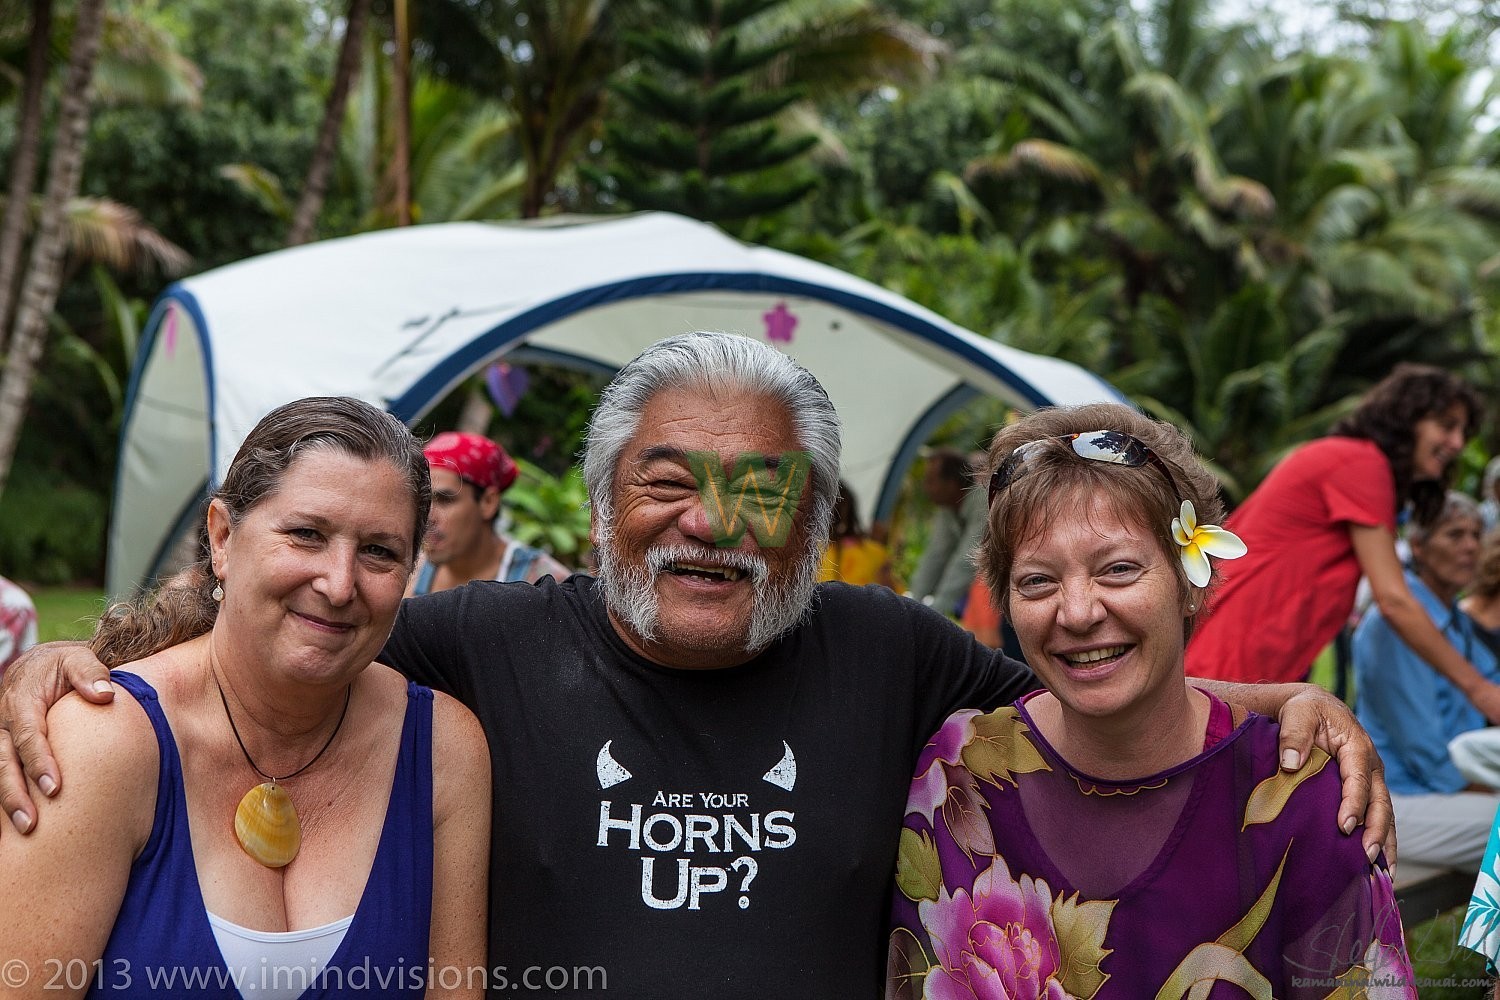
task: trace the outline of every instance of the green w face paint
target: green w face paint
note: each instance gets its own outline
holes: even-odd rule
[[[738,547],[748,528],[761,548],[784,547],[791,534],[796,514],[811,468],[811,453],[800,451],[785,451],[771,464],[760,453],[744,453],[737,457],[731,470],[726,472],[717,451],[688,451],[686,455],[708,518],[716,547]]]

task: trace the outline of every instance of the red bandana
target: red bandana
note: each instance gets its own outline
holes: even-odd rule
[[[503,493],[514,482],[518,474],[518,467],[500,445],[480,435],[463,432],[445,432],[436,436],[423,450],[430,466],[449,470],[482,489],[493,486]]]

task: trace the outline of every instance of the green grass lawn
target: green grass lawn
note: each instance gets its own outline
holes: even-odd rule
[[[64,639],[87,639],[93,634],[93,620],[101,614],[104,608],[104,594],[101,589],[70,587],[40,587],[29,592],[37,608],[39,640],[43,642]]]
[[[1473,1000],[1490,997],[1490,990],[1472,985],[1477,980],[1487,980],[1484,958],[1456,944],[1465,911],[1460,908],[1404,930],[1421,1000]]]

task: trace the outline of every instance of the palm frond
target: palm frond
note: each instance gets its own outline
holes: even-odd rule
[[[1346,184],[1338,186],[1327,193],[1307,215],[1305,241],[1315,253],[1325,253],[1337,245],[1353,238],[1374,218],[1381,208],[1381,199],[1369,188],[1359,185]]]
[[[81,262],[102,264],[116,270],[129,270],[154,266],[169,277],[185,273],[193,263],[190,255],[146,223],[134,208],[106,198],[74,197],[66,205],[66,224],[69,254]],[[28,206],[27,220],[28,230],[34,228],[41,214],[41,197],[33,197]],[[7,199],[0,194],[0,212]]]
[[[993,228],[994,222],[989,212],[959,176],[947,171],[939,171],[933,175],[929,183],[934,191],[951,200],[959,216],[961,225],[965,232],[971,232],[976,221],[980,222],[987,228]]]
[[[204,79],[199,67],[179,51],[178,44],[170,33],[155,23],[118,11],[111,11],[106,15],[99,59],[95,67],[93,82],[98,101],[107,105],[133,104],[163,106],[178,106],[196,109],[200,106]]]
[[[866,9],[846,17],[808,22],[790,37],[783,84],[798,87],[813,99],[869,86],[912,83],[930,79],[949,50],[947,45],[912,23],[874,9]]]
[[[274,174],[257,164],[246,162],[221,165],[218,171],[219,175],[241,190],[270,214],[284,222],[289,222],[293,212],[293,206],[279,180]]]
[[[475,190],[451,211],[448,221],[460,221],[512,217],[515,213],[514,202],[524,183],[524,165],[517,162],[510,171]]]
[[[1081,185],[1093,185],[1099,183],[1104,173],[1087,156],[1066,146],[1043,139],[1028,139],[1018,143],[1006,154],[979,158],[971,162],[965,172],[966,177],[973,178],[988,175],[1004,176],[1025,169]]]

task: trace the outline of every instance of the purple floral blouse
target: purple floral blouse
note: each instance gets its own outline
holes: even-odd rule
[[[1283,998],[1413,998],[1417,996],[1386,866],[1367,862],[1357,833],[1346,837],[1336,830],[1339,776],[1321,751],[1296,775],[1278,770],[1276,723],[1253,714],[1235,726],[1224,703],[1215,700],[1209,733],[1225,733],[1195,758],[1162,773],[1131,782],[1104,781],[1076,771],[1040,736],[1025,709],[1027,699],[987,714],[965,710],[950,717],[920,755],[901,836],[888,958],[888,998],[1053,1000]]]

